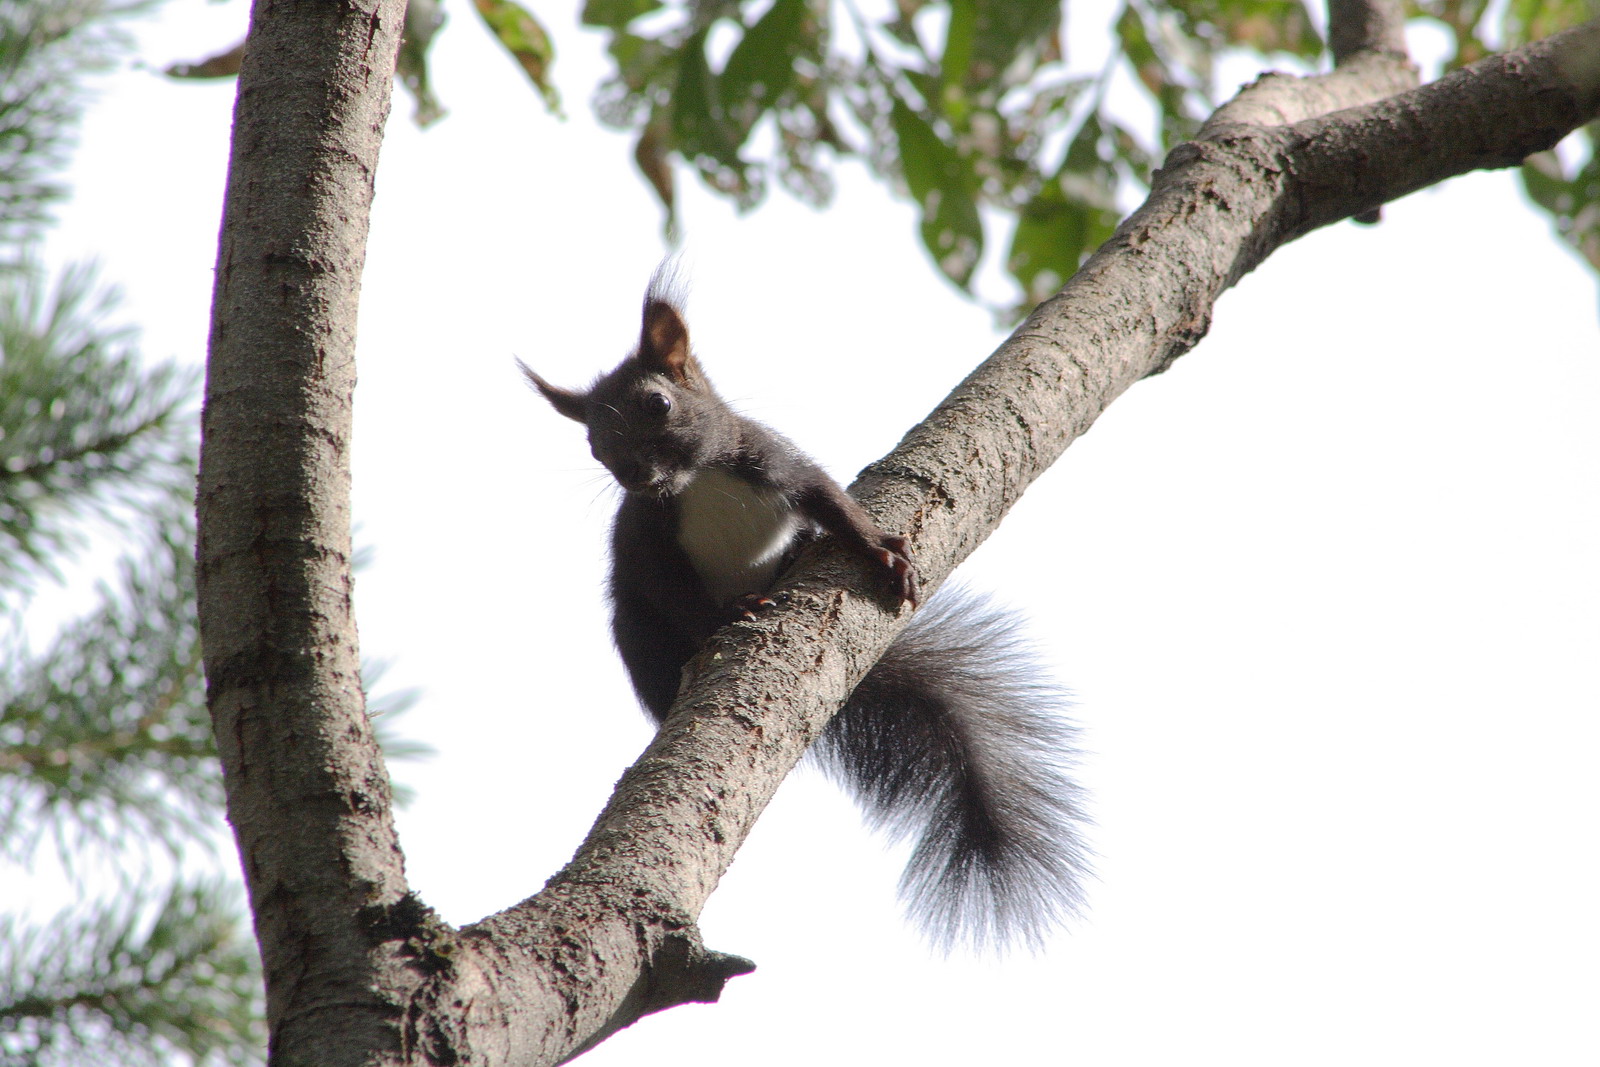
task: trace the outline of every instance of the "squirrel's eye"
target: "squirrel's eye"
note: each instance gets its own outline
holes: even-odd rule
[[[642,395],[641,402],[644,411],[650,414],[659,416],[664,415],[672,408],[672,400],[668,395],[658,392],[653,392]]]

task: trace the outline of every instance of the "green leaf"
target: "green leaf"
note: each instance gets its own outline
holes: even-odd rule
[[[1301,0],[1228,0],[1216,11],[1214,23],[1227,43],[1251,48],[1263,52],[1287,52],[1309,59],[1317,58],[1322,52],[1324,44]],[[1211,20],[1207,19],[1195,27],[1201,34]]]
[[[745,135],[764,112],[772,108],[795,82],[797,61],[819,53],[817,40],[807,33],[808,0],[777,0],[764,15],[746,31],[725,65],[718,84],[718,95]]]
[[[672,130],[679,143],[698,145],[702,141],[716,141],[715,137],[706,135],[707,129],[714,126],[720,108],[716,101],[713,78],[704,54],[705,31],[691,36],[684,44],[678,57],[676,86],[672,98]]]
[[[945,46],[941,62],[940,90],[937,98],[929,101],[951,117],[959,119],[966,110],[962,90],[970,78],[978,16],[978,0],[950,0],[950,11]]]
[[[632,85],[642,83],[646,75],[651,72],[652,64],[660,59],[663,50],[657,42],[629,33],[618,31],[612,38],[606,48],[615,61],[620,76]]]
[[[969,86],[992,86],[1007,87],[1033,74],[1040,62],[1059,57],[1060,49],[1058,38],[1063,6],[1056,0],[977,0],[967,82]],[[1031,61],[1024,64],[1022,72],[1011,69],[1026,54]]]
[[[1115,28],[1124,53],[1132,65],[1135,75],[1150,92],[1158,93],[1172,81],[1170,75],[1151,42],[1141,15],[1132,5],[1127,4],[1117,20]]]
[[[539,92],[548,112],[559,116],[561,112],[559,94],[550,78],[551,69],[555,56],[551,38],[541,23],[528,11],[514,0],[474,0],[475,8],[489,30],[519,65]]]
[[[1522,166],[1521,175],[1526,193],[1537,205],[1554,214],[1566,214],[1572,210],[1575,191],[1572,184],[1564,176],[1559,157],[1553,150],[1527,157]]]
[[[1581,143],[1586,140],[1590,158],[1574,168],[1569,178],[1557,153],[1549,150],[1528,158],[1521,169],[1524,187],[1530,199],[1550,214],[1557,233],[1594,267],[1600,270],[1600,150],[1600,122],[1591,123],[1577,139]]]
[[[694,162],[707,182],[720,192],[733,196],[741,208],[751,207],[760,193],[739,153],[743,136],[721,106],[716,80],[709,67],[705,53],[707,31],[703,29],[687,38],[678,54],[676,86],[669,104],[674,145],[681,154]]]
[[[663,6],[661,0],[587,0],[582,9],[581,22],[584,26],[620,29],[636,18],[659,9]]]
[[[918,97],[927,103],[930,108],[938,108],[942,90],[942,80],[937,72],[931,73],[921,70],[906,68],[898,71],[898,76],[913,89]]]
[[[1100,156],[1100,142],[1105,134],[1098,118],[1092,114],[1075,136],[1058,171],[1020,211],[1006,266],[1022,287],[1025,303],[1031,307],[1055,292],[1100,245],[1110,238],[1120,218],[1114,202],[1115,169]]]
[[[1322,43],[1302,0],[1170,0],[1169,10],[1175,17],[1172,29],[1203,51],[1206,64],[1221,45],[1240,45],[1264,52],[1290,52],[1305,58],[1315,58],[1322,52]]]
[[[936,88],[919,86],[919,91],[959,129],[964,129],[974,111],[994,111],[1002,94],[1013,85],[1032,77],[1042,62],[1059,56],[1060,4],[1051,0],[952,0]]]
[[[961,288],[969,291],[971,277],[981,255],[983,243],[982,225],[976,202],[976,181],[969,163],[902,99],[895,97],[889,120],[898,142],[901,167],[907,185],[922,214],[921,231],[923,242],[940,270]]]
[[[1527,42],[1540,39],[1600,15],[1600,5],[1591,0],[1511,0],[1506,9],[1502,26],[1506,48],[1516,47]]]

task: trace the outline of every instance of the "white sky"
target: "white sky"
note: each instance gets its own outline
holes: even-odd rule
[[[703,916],[708,945],[758,961],[714,1006],[685,1007],[646,1020],[585,1058],[587,1064],[1154,1064],[1589,1064],[1600,1054],[1596,845],[1600,486],[1600,320],[1596,281],[1521,202],[1510,174],[1476,175],[1391,205],[1380,228],[1340,225],[1284,249],[1221,301],[1209,338],[1166,375],[1133,388],[1027,497],[961,576],[1016,606],[1079,701],[1100,858],[1088,917],[1033,959],[938,961],[900,920],[893,895],[898,866],[826,782],[804,773],[784,787]],[[569,855],[648,733],[609,647],[599,593],[612,495],[580,436],[518,383],[513,353],[558,382],[581,384],[631,346],[641,286],[661,253],[658,211],[633,171],[627,138],[598,130],[586,103],[599,72],[599,37],[554,21],[568,122],[544,117],[520,73],[492,49],[467,4],[454,0],[432,61],[449,119],[421,134],[399,94],[382,161],[362,309],[355,474],[358,539],[378,554],[356,591],[364,652],[395,661],[386,684],[426,690],[402,729],[439,749],[432,762],[395,768],[420,797],[399,819],[412,884],[451,921],[464,924],[530,895]],[[722,391],[808,448],[848,482],[999,342],[986,316],[941,284],[915,244],[913,211],[847,165],[835,206],[817,214],[779,195],[743,219],[681,176],[692,269],[691,330]],[[143,69],[114,77],[90,113],[52,258],[98,257],[154,356],[202,360],[233,86],[173,85]],[[245,8],[173,0],[142,34],[150,68],[232,44]],[[1083,19],[1071,45],[1092,55],[1098,27]]]

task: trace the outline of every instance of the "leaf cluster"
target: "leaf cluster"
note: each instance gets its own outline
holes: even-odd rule
[[[555,55],[553,41],[541,21],[516,0],[472,0],[483,26],[526,75],[550,114],[561,115],[560,98],[551,76]],[[424,129],[448,114],[432,88],[429,71],[429,49],[448,20],[441,0],[408,0],[405,17],[405,30],[397,60],[397,78],[415,101],[413,120]],[[170,77],[181,80],[208,80],[238,76],[245,46],[242,40],[234,45],[196,61],[175,63],[163,70]]]
[[[779,173],[793,194],[812,203],[824,202],[832,191],[818,152],[844,149],[840,133],[826,117],[830,75],[825,66],[826,6],[810,0],[777,0],[745,29],[736,3],[694,4],[669,11],[656,0],[592,0],[583,8],[583,24],[611,31],[608,49],[617,71],[598,91],[595,104],[602,120],[613,126],[640,130],[636,157],[671,215],[673,200],[667,157],[670,152],[691,163],[706,183],[744,208],[755,206],[765,193],[769,172]],[[771,118],[772,152],[781,163],[772,167],[753,165],[741,151],[759,123]],[[637,22],[645,16],[656,31],[638,32]],[[736,41],[729,42],[727,30],[740,26]]]
[[[805,203],[822,207],[833,193],[832,168],[839,159],[858,158],[917,206],[920,241],[943,276],[969,295],[975,295],[975,273],[997,229],[1011,228],[1002,263],[1019,295],[994,311],[1008,322],[1052,293],[1112,233],[1125,205],[1144,193],[1152,167],[1238,87],[1218,84],[1219,63],[1231,52],[1247,52],[1307,72],[1323,60],[1324,42],[1307,0],[1122,0],[1112,21],[1114,48],[1109,62],[1095,76],[1069,76],[1064,65],[1060,0],[897,0],[870,17],[845,0],[585,0],[581,23],[606,33],[613,67],[593,101],[603,122],[635,133],[635,161],[665,209],[667,235],[676,236],[676,162],[688,163],[706,186],[748,211],[761,202],[774,182]],[[1454,36],[1454,67],[1572,26],[1600,13],[1600,0],[1412,0],[1408,15],[1432,20]],[[1544,153],[1523,169],[1529,199],[1551,214],[1557,232],[1600,269],[1600,219],[1594,209],[1595,137],[1585,132],[1566,156]],[[556,49],[542,22],[515,0],[473,0],[483,24],[528,77],[550,112],[561,113],[551,73]],[[425,126],[445,113],[428,86],[427,49],[444,20],[439,0],[411,0],[400,61],[400,78],[417,100],[417,121]],[[1146,94],[1151,120],[1132,122],[1128,106],[1110,107],[1107,89],[1123,75]],[[177,76],[208,77],[237,74],[239,47],[202,62],[170,69]]]
[[[833,192],[828,168],[836,158],[858,157],[909,195],[919,210],[921,240],[943,275],[968,292],[986,244],[985,207],[1019,217],[1007,264],[1025,290],[1065,276],[1117,221],[1114,193],[1121,175],[1146,168],[1149,160],[1125,130],[1084,104],[1092,80],[1066,76],[1062,58],[1060,5],[1046,0],[958,0],[947,5],[905,0],[877,20],[822,0],[667,4],[654,0],[589,0],[583,22],[607,30],[616,71],[599,90],[596,106],[604,122],[640,131],[639,161],[670,213],[673,199],[668,158],[674,154],[692,163],[706,183],[748,209],[760,200],[773,178],[804,201],[822,205]]]
[[[48,458],[36,472],[39,489],[25,500],[35,512],[53,503],[64,513],[75,499],[94,510],[96,492],[144,498],[141,511],[114,513],[126,546],[113,580],[100,583],[95,608],[54,632],[41,652],[29,652],[24,627],[0,640],[0,861],[33,868],[41,842],[52,842],[58,864],[81,880],[89,859],[104,857],[126,883],[147,867],[156,848],[180,869],[188,846],[212,847],[222,811],[221,772],[205,704],[194,596],[191,420],[178,417],[190,405],[192,381],[84,346],[71,351],[91,353],[75,371],[62,409],[99,427],[89,438],[114,442],[88,479],[53,475],[47,468],[77,462],[69,451]],[[33,926],[0,919],[0,1064],[108,1062],[85,1049],[116,1049],[115,1062],[164,1063],[176,1049],[201,1062],[256,1063],[263,1038],[256,953],[240,914],[238,894],[180,873],[165,903],[147,906],[138,893]],[[427,747],[397,738],[387,724],[416,698],[400,691],[373,701],[379,737],[392,759],[425,754]],[[84,393],[114,398],[136,393],[152,405],[84,405]],[[147,447],[165,464],[124,462],[124,456]],[[118,436],[105,428],[129,412],[136,431]],[[363,665],[364,685],[375,685],[382,665]]]
[[[193,576],[194,375],[165,364],[142,366],[126,330],[107,323],[114,295],[94,290],[88,271],[69,270],[50,288],[37,271],[0,276],[0,432],[0,666],[0,862],[33,868],[41,842],[52,842],[57,863],[80,881],[95,857],[129,883],[159,849],[177,869],[189,845],[212,846],[222,811],[221,772],[204,698]],[[115,1062],[164,1062],[175,1049],[201,1062],[254,1062],[261,1044],[257,959],[240,917],[237,896],[179,873],[165,904],[147,906],[137,893],[36,926],[0,919],[0,1064],[85,1062],[84,1049],[115,1049]],[[25,613],[40,575],[60,580],[70,551],[88,542],[91,519],[113,533],[121,548],[114,579],[98,583],[93,609],[51,632],[38,653],[28,647],[41,633]],[[416,699],[414,692],[389,693],[370,705],[391,758],[422,755],[427,747],[397,738],[386,722]],[[376,684],[382,666],[367,665],[363,682]]]
[[[583,22],[608,32],[614,69],[595,100],[603,121],[638,131],[637,160],[672,217],[672,158],[691,163],[706,184],[746,209],[761,200],[772,176],[806,202],[826,202],[832,160],[855,155],[904,191],[920,210],[920,240],[943,275],[969,293],[990,232],[1014,218],[1004,264],[1021,297],[1001,314],[1010,318],[1053,292],[1112,231],[1119,218],[1118,192],[1140,192],[1156,160],[1184,140],[1235,86],[1218,84],[1218,62],[1231,51],[1249,51],[1301,70],[1314,69],[1325,52],[1317,21],[1302,0],[1124,0],[1113,21],[1116,51],[1096,77],[1068,77],[1062,62],[1061,5],[1049,0],[899,0],[878,17],[823,0],[587,0]],[[1576,24],[1600,12],[1600,0],[1519,0],[1491,10],[1487,0],[1421,0],[1412,14],[1437,20],[1456,36],[1458,65]],[[1524,175],[1531,198],[1551,213],[1561,234],[1599,267],[1600,221],[1593,206],[1596,176],[1592,134],[1572,160],[1548,154],[1531,161]],[[1123,71],[1147,94],[1155,121],[1137,129],[1107,103],[1107,87]]]
[[[1105,102],[1117,62],[1093,77],[1069,76],[1063,61],[1061,5],[1053,0],[900,0],[878,18],[826,0],[773,0],[769,3],[588,0],[582,20],[608,32],[615,69],[595,101],[604,122],[639,131],[638,160],[670,213],[673,199],[670,156],[692,163],[705,182],[746,209],[760,200],[772,175],[806,202],[825,203],[831,188],[828,165],[835,158],[858,157],[905,192],[920,211],[920,240],[945,278],[969,293],[997,215],[1015,220],[1003,263],[1022,293],[1010,315],[1050,294],[1111,233],[1120,216],[1118,191],[1143,182],[1157,156]],[[1127,0],[1116,21],[1121,57],[1158,105],[1157,151],[1187,137],[1211,107],[1212,64],[1223,47],[1244,46],[1314,57],[1322,44],[1299,0],[1193,0],[1163,5]]]

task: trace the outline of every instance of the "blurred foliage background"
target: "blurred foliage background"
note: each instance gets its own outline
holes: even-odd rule
[[[151,6],[126,0],[0,0],[0,885],[0,1065],[260,1063],[265,1046],[258,958],[224,824],[221,776],[205,704],[193,585],[193,489],[197,449],[197,373],[139,357],[134,329],[117,320],[117,296],[84,264],[50,272],[39,263],[38,244],[66,195],[61,176],[69,161],[89,78],[130,56],[128,20]],[[40,594],[67,586],[87,590],[88,609],[63,621]],[[373,701],[374,714],[401,710],[412,697],[402,692]],[[421,753],[385,730],[391,756]]]
[[[1232,54],[1252,54],[1260,68],[1310,74],[1327,68],[1324,12],[1296,0],[1123,0],[1112,22],[1116,45],[1109,62],[1094,76],[1067,74],[1063,4],[1048,0],[898,0],[870,5],[826,0],[585,0],[580,22],[606,34],[613,70],[593,96],[599,120],[634,136],[636,162],[661,202],[669,235],[674,228],[675,176],[685,170],[744,210],[757,206],[775,183],[802,201],[822,207],[832,194],[831,170],[841,159],[860,159],[897,195],[911,198],[920,211],[919,237],[935,269],[968,296],[986,244],[1004,243],[1003,268],[1015,284],[1016,298],[992,309],[1010,323],[1057,289],[1110,234],[1126,209],[1143,195],[1152,169],[1238,87],[1218,82],[1219,61]],[[1600,0],[1425,0],[1407,4],[1408,16],[1443,28],[1453,44],[1446,71],[1600,16]],[[1522,168],[1523,186],[1563,238],[1600,269],[1600,174],[1596,123],[1556,150],[1531,157]],[[551,74],[557,51],[541,18],[512,0],[476,0],[473,7],[551,110],[560,112]],[[438,0],[413,0],[402,67],[423,124],[445,113],[427,86],[426,47],[445,22]],[[1110,107],[1107,89],[1124,73],[1147,95],[1151,121],[1139,126]]]

